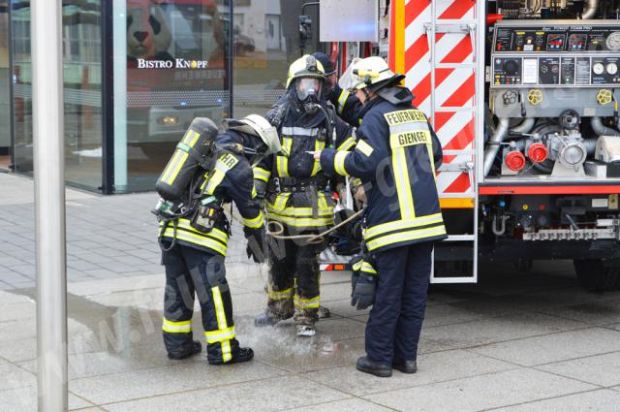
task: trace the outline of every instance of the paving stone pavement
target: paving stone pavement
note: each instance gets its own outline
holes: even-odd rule
[[[432,287],[420,348],[419,372],[413,376],[395,372],[393,378],[380,379],[355,371],[355,359],[364,352],[364,329],[368,311],[357,311],[349,305],[349,276],[345,273],[327,273],[322,276],[322,303],[332,310],[332,317],[318,323],[318,335],[310,339],[296,339],[293,324],[286,322],[274,328],[258,329],[253,326],[252,317],[264,308],[267,267],[251,264],[244,255],[243,236],[235,223],[226,267],[235,305],[235,316],[240,342],[253,347],[257,358],[248,364],[219,367],[208,366],[203,354],[187,361],[173,362],[166,359],[160,335],[164,277],[155,237],[157,224],[149,211],[157,197],[152,193],[104,197],[74,190],[67,190],[68,333],[70,410],[86,411],[195,411],[274,411],[279,410],[326,411],[620,411],[620,292],[601,294],[584,293],[576,284],[570,262],[537,262],[528,275],[497,263],[483,267],[479,285]],[[0,337],[0,411],[36,411],[36,340],[32,180],[0,173],[0,186],[6,190],[0,200]],[[202,331],[197,311],[193,321],[197,339]]]

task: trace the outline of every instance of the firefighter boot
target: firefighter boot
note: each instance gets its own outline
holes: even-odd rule
[[[318,315],[319,319],[331,318],[331,313],[330,309],[324,306],[320,306],[319,308]]]
[[[168,358],[172,360],[180,360],[188,358],[192,356],[201,352],[202,348],[201,342],[193,341],[189,344],[184,345],[179,348],[172,351],[168,352]]]
[[[262,313],[255,317],[254,322],[255,326],[258,327],[272,326],[276,325],[280,321],[289,319],[294,315],[290,314],[283,314],[283,315],[275,313],[267,309]]]
[[[232,358],[228,361],[224,362],[220,356],[216,359],[208,358],[208,363],[212,365],[225,365],[237,363],[247,362],[253,359],[254,353],[251,348],[240,348],[232,355]]]
[[[255,318],[254,323],[256,327],[273,326],[279,322],[285,320],[292,318],[294,314],[293,299],[280,299],[278,300],[269,298],[268,302],[267,309]]]
[[[305,325],[299,324],[296,326],[297,336],[300,337],[311,337],[315,335],[316,333],[316,329],[314,325]]]
[[[316,331],[315,324],[318,318],[318,311],[308,312],[310,311],[305,311],[296,314],[295,317],[297,336],[302,337],[311,337],[315,335]]]
[[[357,360],[356,369],[362,372],[367,373],[374,375],[378,377],[392,377],[392,368],[390,364],[370,360],[367,356],[363,356],[365,357],[361,357]]]
[[[400,371],[400,372],[408,374],[412,374],[417,372],[417,362],[414,360],[404,361],[400,361],[394,360],[392,364],[393,368]]]

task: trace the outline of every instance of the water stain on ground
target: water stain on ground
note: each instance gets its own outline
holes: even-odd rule
[[[129,361],[134,360],[147,363],[152,356],[165,357],[165,351],[161,337],[161,326],[162,312],[158,310],[151,310],[130,306],[115,306],[105,305],[68,292],[67,296],[68,318],[88,328],[83,333],[72,333],[69,337],[69,346],[79,346],[78,352],[105,352]],[[256,352],[270,358],[280,357],[310,360],[317,357],[341,357],[346,345],[340,342],[334,342],[330,336],[318,334],[311,338],[297,338],[294,322],[290,321],[282,322],[275,327],[258,328],[254,326],[252,316],[235,316],[237,336],[242,346],[252,347]],[[200,311],[195,311],[194,316],[194,339],[202,341],[203,332],[200,326]],[[13,290],[10,292],[36,300],[36,288],[26,288]],[[152,360],[154,365],[159,362]]]
[[[67,293],[67,310],[68,318],[73,320],[86,327],[90,333],[79,333],[69,335],[69,346],[79,340],[81,346],[87,346],[90,351],[103,351],[120,355],[132,353],[132,347],[143,345],[160,336],[161,320],[161,311],[143,309],[130,306],[108,306],[71,293]],[[25,288],[9,291],[12,293],[25,296],[36,302],[36,288]]]

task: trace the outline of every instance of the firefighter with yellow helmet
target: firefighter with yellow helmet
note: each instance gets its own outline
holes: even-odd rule
[[[357,370],[383,377],[391,376],[393,367],[405,373],[414,373],[417,368],[417,347],[425,311],[430,274],[433,242],[446,238],[446,232],[439,204],[435,173],[442,159],[441,145],[423,113],[412,106],[413,97],[409,89],[399,86],[404,76],[392,72],[381,57],[370,57],[355,62],[340,80],[341,87],[354,93],[362,103],[362,123],[357,132],[358,140],[355,150],[338,152],[328,148],[314,155],[320,160],[324,172],[361,178],[365,188],[367,200],[365,215],[364,243],[369,254],[358,264],[360,274],[353,288],[353,302],[359,309],[373,305],[366,328],[366,355],[357,361]]]
[[[339,149],[344,142],[351,142],[352,128],[336,116],[334,108],[325,99],[325,73],[322,65],[314,56],[304,55],[290,65],[287,81],[287,91],[266,116],[278,131],[282,148],[281,153],[265,158],[254,170],[255,186],[259,195],[266,198],[267,219],[276,223],[284,236],[320,233],[334,224],[334,205],[329,192],[331,183],[322,171],[319,161],[313,158],[313,153],[328,147]],[[325,248],[324,244],[309,244],[304,240],[286,239],[270,248],[269,257],[270,268],[267,292],[268,301],[266,310],[254,320],[257,326],[273,325],[280,321],[294,317],[297,324],[297,336],[313,336],[320,306],[318,254]]]
[[[192,123],[155,186],[162,199],[155,210],[160,222],[159,240],[163,254],[162,259],[166,272],[166,285],[164,303],[163,336],[169,359],[184,359],[201,351],[201,344],[193,340],[192,319],[195,299],[197,295],[202,311],[202,321],[207,347],[207,359],[210,364],[226,364],[249,361],[253,358],[253,349],[240,347],[236,337],[230,288],[227,282],[224,261],[227,251],[230,226],[223,208],[225,203],[234,202],[242,218],[245,235],[248,241],[248,254],[257,262],[264,262],[264,218],[253,188],[253,172],[251,166],[264,156],[281,150],[277,132],[266,119],[258,115],[251,115],[239,120],[229,120],[227,130],[219,135],[216,125],[209,119],[197,118]]]

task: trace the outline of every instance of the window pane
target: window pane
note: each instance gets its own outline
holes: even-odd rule
[[[157,2],[150,0],[126,0],[126,76],[127,80],[126,103],[126,136],[116,133],[117,143],[126,145],[126,154],[121,150],[115,157],[117,175],[116,190],[153,190],[155,182],[170,157],[175,146],[193,119],[200,116],[208,117],[218,123],[228,116],[229,101],[226,23],[229,8],[219,1],[173,0],[165,2]],[[123,165],[126,165],[126,182],[121,178]]]
[[[98,191],[102,181],[102,175],[101,44],[101,0],[90,0],[79,2],[67,0],[63,5],[64,90],[65,158],[65,175],[67,183]],[[17,172],[32,174],[33,162],[32,144],[33,140],[32,109],[32,70],[30,24],[31,18],[30,1],[16,1],[12,4],[13,78],[14,164]]]
[[[289,64],[301,56],[299,37],[299,17],[302,7],[303,0],[234,0],[233,34],[234,72],[233,76],[234,114],[237,118],[253,113],[264,114],[285,91],[286,78]],[[304,12],[312,17],[314,31],[318,30],[317,9],[313,6],[306,8]],[[312,38],[306,42],[304,53],[313,53],[317,44],[317,36],[313,34]]]
[[[7,169],[10,163],[9,150],[11,144],[10,107],[10,81],[9,58],[9,35],[8,31],[9,25],[8,0],[0,0],[0,169]]]
[[[92,0],[77,2],[69,0],[63,3],[64,84],[65,144],[65,176],[67,183],[98,190],[102,183],[102,73],[101,55],[102,51],[101,32],[101,0]]]
[[[13,50],[12,55],[13,106],[14,143],[13,150],[13,163],[17,172],[31,174],[33,169],[32,160],[33,156],[32,147],[32,132],[33,128],[32,121],[32,83],[30,41],[30,1],[18,1],[11,4],[11,19],[12,41]]]

